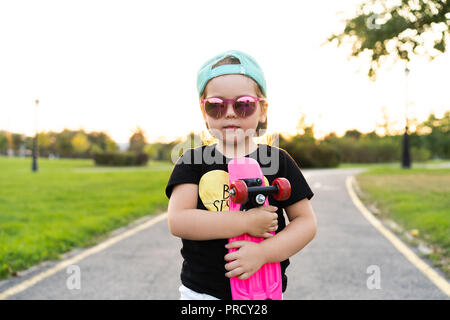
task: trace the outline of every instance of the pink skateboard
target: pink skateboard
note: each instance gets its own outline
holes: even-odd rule
[[[252,158],[244,157],[231,160],[228,165],[230,191],[229,204],[229,210],[240,211],[246,211],[252,208],[264,205],[268,205],[268,195],[272,194],[274,198],[281,201],[289,198],[291,190],[289,181],[284,178],[276,178],[271,186],[265,186],[264,176],[258,162]],[[246,280],[241,280],[236,277],[230,279],[231,290],[233,300],[282,300],[282,287],[280,263],[269,263],[263,265],[259,270]],[[230,238],[229,242],[244,240],[260,243],[265,238],[258,238],[245,234],[238,237]],[[233,252],[237,249],[229,249],[229,252]]]

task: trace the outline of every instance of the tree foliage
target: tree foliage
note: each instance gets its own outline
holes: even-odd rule
[[[129,151],[137,153],[142,153],[144,152],[144,148],[147,143],[144,131],[139,127],[137,127],[132,135],[129,140]]]
[[[47,157],[51,155],[58,157],[90,157],[93,153],[102,151],[109,152],[118,150],[118,146],[110,136],[102,132],[86,132],[83,130],[73,130],[65,129],[60,132],[55,132],[51,131],[38,133],[38,141],[39,155],[43,157]],[[24,134],[12,133],[8,133],[0,130],[0,154],[6,155],[8,149],[12,150],[13,154],[20,155],[19,149],[23,148],[27,149],[30,155],[34,137],[28,137]],[[10,143],[7,139],[8,135],[11,136]]]
[[[342,45],[344,41],[349,40],[352,44],[351,56],[356,57],[368,50],[371,54],[368,75],[373,81],[376,77],[376,72],[388,56],[393,57],[395,61],[400,60],[409,61],[413,55],[425,55],[431,60],[441,53],[445,52],[450,30],[450,3],[446,0],[399,0],[395,1],[381,0],[371,0],[364,3],[358,8],[355,17],[345,20],[345,29],[340,34],[334,34],[328,38],[329,43],[337,39],[338,46]]]
[[[442,118],[437,118],[434,113],[430,114],[427,120],[423,122],[419,125],[418,130],[421,131],[430,132],[428,134],[417,136],[419,143],[428,149],[435,157],[444,158],[448,158],[450,155],[450,111],[446,111]]]

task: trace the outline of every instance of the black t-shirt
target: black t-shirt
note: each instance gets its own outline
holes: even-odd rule
[[[227,158],[216,149],[215,144],[187,150],[178,160],[169,179],[165,191],[168,198],[170,198],[173,188],[176,184],[191,183],[198,184],[199,188],[197,209],[209,210],[215,212],[228,211],[228,163],[231,159]],[[226,270],[224,257],[228,252],[225,246],[229,239],[219,239],[202,241],[182,239],[182,245],[181,253],[184,260],[181,272],[181,280],[183,285],[197,292],[211,295],[221,299],[231,299],[230,279],[225,276]],[[269,195],[269,203],[278,207],[278,228],[277,233],[283,230],[286,225],[282,209],[305,198],[311,199],[313,194],[298,166],[291,156],[283,149],[259,143],[258,149],[245,157],[250,157],[258,161],[266,179],[266,184],[271,185],[274,179],[278,177],[284,177],[288,179],[291,185],[291,197],[284,201],[278,201]],[[290,264],[288,259],[280,263],[282,275],[282,291],[284,292],[287,286],[286,267]]]

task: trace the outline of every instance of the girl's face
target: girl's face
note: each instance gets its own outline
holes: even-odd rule
[[[236,115],[230,101],[225,114],[222,118],[218,119],[213,118],[206,114],[202,107],[202,113],[205,120],[208,124],[211,134],[221,142],[227,144],[241,144],[254,135],[259,122],[265,122],[267,109],[267,101],[259,101],[256,111],[247,118],[241,118]],[[219,97],[225,99],[234,99],[241,96],[246,95],[257,97],[256,84],[252,78],[238,74],[229,74],[216,77],[210,80],[205,88],[206,98],[213,97]]]

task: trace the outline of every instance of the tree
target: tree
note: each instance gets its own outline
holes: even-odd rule
[[[135,152],[138,153],[142,153],[144,152],[144,148],[147,143],[144,131],[139,127],[137,127],[132,135],[129,140],[129,151]]]
[[[380,138],[377,134],[375,130],[372,131],[363,135],[363,139],[370,140],[375,140]]]
[[[323,137],[323,141],[331,143],[333,143],[339,139],[336,133],[334,132],[329,132],[328,134]]]
[[[346,25],[344,31],[338,34],[334,34],[328,38],[329,43],[337,39],[338,47],[346,40],[350,40],[352,47],[351,56],[356,57],[367,50],[371,52],[371,59],[368,75],[373,81],[376,77],[376,72],[387,57],[392,56],[395,61],[400,60],[409,61],[413,55],[425,55],[431,60],[441,53],[445,52],[446,46],[446,39],[450,32],[450,21],[449,17],[450,7],[450,1],[444,0],[400,0],[396,1],[380,0],[370,0],[360,5],[355,16],[345,21]],[[431,46],[427,40],[433,37]]]
[[[6,131],[0,131],[0,154],[6,154],[8,145],[7,136]]]
[[[14,133],[11,136],[12,146],[11,146],[14,151],[17,152],[18,152],[20,148],[25,142],[25,136],[24,134]]]
[[[306,121],[306,115],[303,113],[301,113],[301,115],[297,123],[296,128],[297,134],[300,134],[298,135],[304,134],[305,130],[306,126],[307,128]]]
[[[116,151],[118,148],[118,146],[108,134],[103,132],[92,132],[87,134],[88,139],[92,146],[96,146],[92,152],[109,151]]]
[[[363,134],[356,129],[351,129],[353,130],[347,130],[344,135],[344,137],[349,138],[351,140],[358,140],[361,136]]]
[[[50,148],[52,141],[51,137],[48,133],[44,132],[39,132],[38,135],[38,144],[41,155],[43,152],[43,150],[47,150]]]
[[[78,154],[82,154],[86,153],[89,149],[91,145],[88,139],[88,138],[84,132],[79,132],[72,138],[71,142],[73,151]]]
[[[442,118],[437,118],[435,114],[431,113],[428,118],[428,119],[418,126],[419,131],[427,132],[429,133],[423,136],[424,144],[431,152],[435,157],[446,158],[450,158],[450,111],[446,111]]]
[[[115,141],[110,138],[111,139],[108,139],[106,143],[106,147],[105,151],[110,152],[114,152],[120,149],[119,148],[118,144]]]
[[[74,132],[68,129],[65,129],[59,133],[56,137],[56,148],[59,152],[61,156],[66,157],[71,157],[73,152],[73,147],[71,141],[75,134]]]

